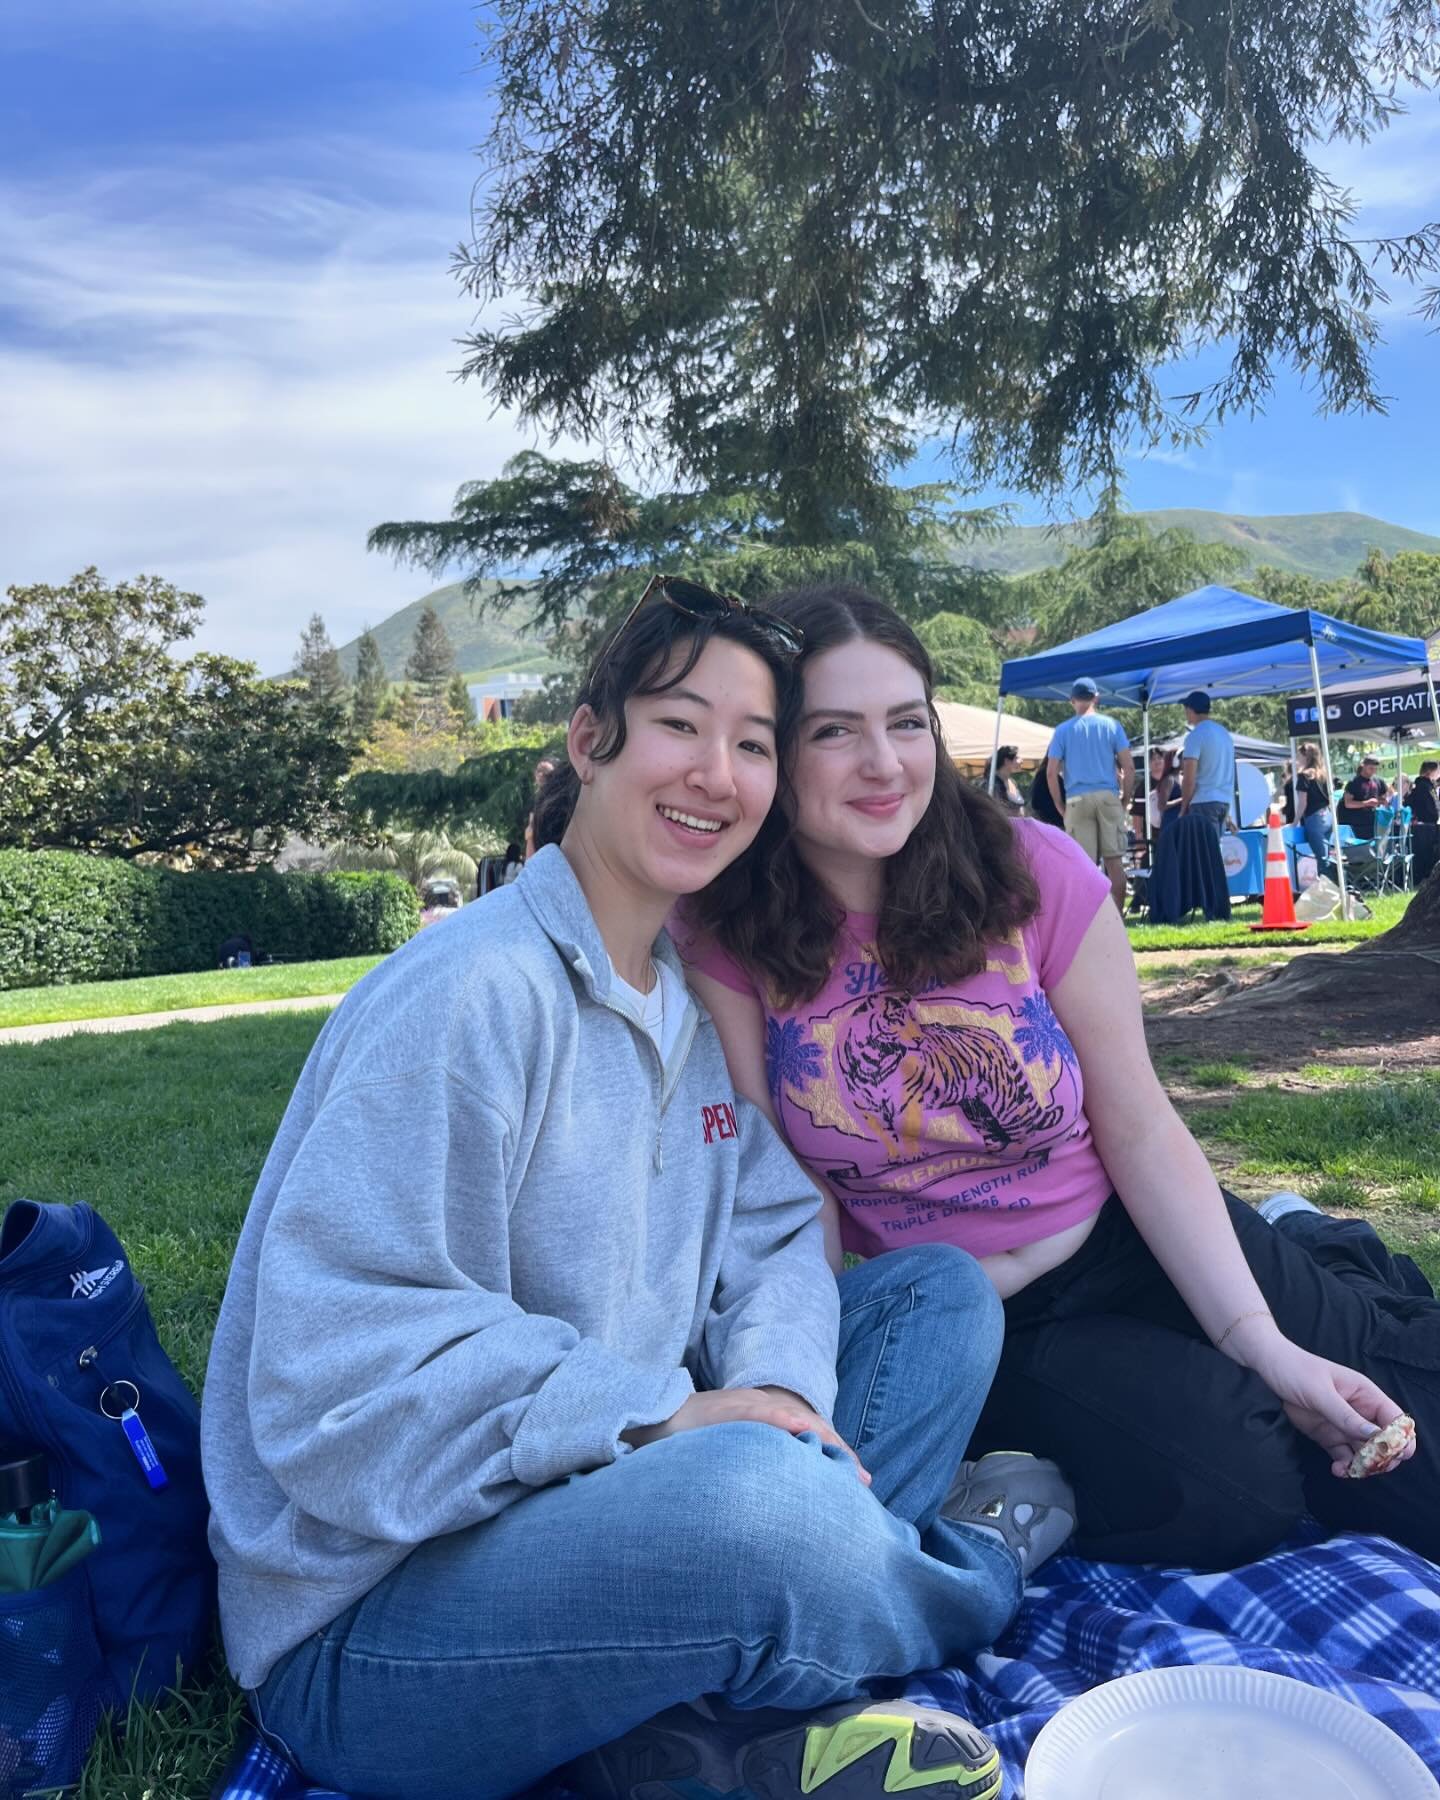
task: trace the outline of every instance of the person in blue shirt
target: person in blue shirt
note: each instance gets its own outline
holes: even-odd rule
[[[1134,763],[1125,732],[1117,720],[1098,712],[1098,686],[1091,678],[1081,677],[1072,685],[1071,702],[1075,717],[1059,725],[1049,745],[1047,775],[1051,795],[1067,832],[1107,874],[1115,902],[1123,917],[1126,893],[1124,858],[1128,845],[1127,819],[1135,781]]]
[[[1210,823],[1218,840],[1235,800],[1235,757],[1233,737],[1225,727],[1210,717],[1211,703],[1209,694],[1197,689],[1189,694],[1183,703],[1189,729],[1182,749],[1181,817],[1192,813]]]

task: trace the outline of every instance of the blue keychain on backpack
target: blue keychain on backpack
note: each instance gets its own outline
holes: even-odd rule
[[[99,1405],[104,1416],[120,1423],[130,1447],[151,1489],[157,1491],[168,1486],[169,1479],[153,1443],[138,1414],[140,1395],[137,1385],[127,1379],[109,1384],[101,1393]],[[131,1397],[127,1402],[121,1390],[128,1390]],[[116,1404],[123,1409],[117,1413],[109,1409]]]

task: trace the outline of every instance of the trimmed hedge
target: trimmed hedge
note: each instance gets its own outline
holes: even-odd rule
[[[392,873],[186,873],[75,853],[0,850],[0,989],[193,971],[217,966],[219,945],[232,934],[250,937],[257,957],[270,954],[301,962],[390,951],[408,940],[419,927],[419,900],[407,882]]]

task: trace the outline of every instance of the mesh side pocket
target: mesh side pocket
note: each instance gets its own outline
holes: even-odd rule
[[[69,1785],[77,1781],[101,1714],[112,1698],[93,1627],[87,1572],[83,1566],[72,1569],[60,1582],[33,1591],[0,1597],[0,1795],[6,1800],[20,1800],[33,1792]]]

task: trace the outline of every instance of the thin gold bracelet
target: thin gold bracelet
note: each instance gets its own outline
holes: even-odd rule
[[[1247,1320],[1258,1317],[1273,1317],[1273,1313],[1268,1309],[1255,1309],[1241,1314],[1228,1325],[1225,1330],[1213,1345],[1218,1351],[1222,1348],[1225,1341],[1237,1326]]]

